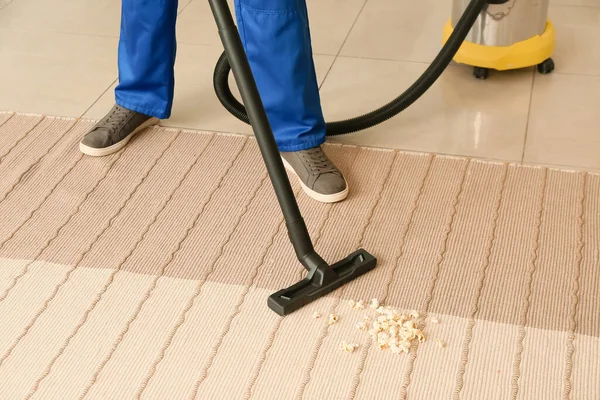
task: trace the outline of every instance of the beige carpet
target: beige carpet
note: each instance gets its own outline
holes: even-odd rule
[[[362,246],[380,259],[376,270],[290,316],[281,319],[265,306],[269,294],[298,280],[303,273],[288,242],[281,215],[256,144],[252,138],[153,128],[136,137],[124,151],[105,158],[87,158],[78,151],[78,140],[93,122],[6,113],[0,115],[0,399],[319,399],[600,399],[600,175],[438,156],[330,145],[325,149],[346,173],[352,190],[347,202],[325,206],[309,199],[293,184],[318,251],[331,263]],[[353,310],[347,300],[374,299],[402,310],[418,310],[425,318],[425,342],[412,347],[409,354],[395,354],[372,345],[367,334],[354,326],[371,310]],[[338,347],[341,341],[360,344],[352,354],[341,351]],[[328,325],[330,313],[338,315],[338,323]],[[312,319],[316,310],[324,317]]]

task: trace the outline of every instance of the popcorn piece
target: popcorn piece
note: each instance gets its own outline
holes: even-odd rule
[[[419,314],[417,311],[412,311],[409,315],[411,318],[418,319],[420,315]]]
[[[361,300],[357,302],[355,306],[356,309],[363,309],[365,308],[364,304],[364,300]]]
[[[434,318],[431,319],[431,322],[434,324],[439,324],[439,319],[434,317]]]
[[[370,308],[371,307],[373,309],[377,309],[381,306],[380,305],[379,301],[375,298],[371,300]]]
[[[413,330],[417,328],[415,322],[411,320],[407,320],[403,325],[406,329]]]
[[[425,337],[424,337],[423,333],[419,332],[417,334],[416,332],[416,337],[420,343],[423,343],[425,341]]]
[[[338,320],[338,319],[337,315],[331,314],[330,313],[329,320],[328,324],[331,325],[337,322]]]
[[[350,300],[349,303],[350,307],[354,308],[356,305],[356,301],[354,300]]]
[[[359,330],[363,331],[367,331],[368,327],[366,322],[361,322],[356,325]]]
[[[313,319],[317,319],[321,317],[321,314],[315,311],[313,314]]]
[[[446,343],[438,339],[436,341],[437,345],[441,348],[444,348],[446,345]]]
[[[359,345],[357,344],[349,344],[344,341],[339,345],[340,350],[344,351],[347,353],[351,353],[355,351],[355,349],[359,347]]]
[[[407,354],[409,353],[410,349],[410,343],[408,342],[401,342],[399,346],[400,350]]]

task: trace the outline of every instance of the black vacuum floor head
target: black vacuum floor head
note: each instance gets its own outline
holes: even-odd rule
[[[268,305],[273,311],[282,316],[288,315],[311,302],[329,293],[371,270],[375,268],[377,262],[376,258],[364,250],[360,249],[344,259],[330,266],[326,265],[321,266],[308,274],[306,278],[290,287],[279,291],[270,296],[268,300]]]

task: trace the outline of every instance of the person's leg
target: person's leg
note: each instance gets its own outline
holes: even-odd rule
[[[122,0],[121,24],[118,57],[119,83],[115,90],[116,105],[84,138],[80,144],[80,148],[84,153],[95,156],[101,156],[113,153],[123,147],[134,134],[161,119],[170,117],[174,92],[174,66],[176,54],[176,24],[178,0]]]
[[[235,0],[236,15],[239,32],[277,143],[287,168],[292,170],[301,180],[304,190],[315,199],[328,202],[339,201],[345,198],[348,193],[347,185],[341,173],[324,154],[320,146],[325,142],[326,136],[325,132],[326,128],[320,100],[318,85],[313,58],[308,16],[305,0]]]
[[[120,39],[118,52],[119,84],[115,91],[117,104],[125,108],[154,117],[161,119],[170,118],[174,91],[174,66],[176,54],[176,36],[177,0],[122,0],[122,15]]]
[[[306,5],[304,0],[236,0],[236,14],[240,35],[279,148],[283,152],[303,150],[321,145],[325,140],[325,123],[321,107],[317,80],[314,66]]]

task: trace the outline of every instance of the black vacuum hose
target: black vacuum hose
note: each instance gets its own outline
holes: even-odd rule
[[[369,113],[346,120],[326,123],[326,136],[334,136],[352,133],[373,127],[395,116],[407,108],[423,95],[439,77],[450,63],[476,21],[480,13],[490,1],[486,0],[471,0],[468,6],[455,27],[447,42],[423,74],[401,95],[389,103]],[[244,107],[235,97],[230,90],[228,79],[231,68],[227,56],[223,53],[216,64],[213,77],[214,88],[217,96],[222,105],[233,115],[240,120],[248,124],[250,123]]]

